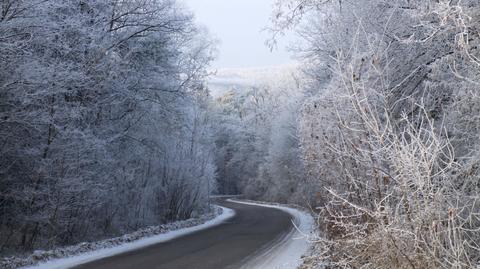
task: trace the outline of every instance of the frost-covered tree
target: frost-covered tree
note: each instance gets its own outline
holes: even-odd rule
[[[306,202],[305,197],[300,190],[304,179],[303,166],[297,133],[298,129],[298,118],[304,95],[300,88],[298,74],[283,71],[279,78],[243,90],[233,88],[215,101],[215,113],[219,119],[220,124],[217,133],[217,152],[216,157],[219,176],[220,191],[242,193],[250,198],[274,201],[293,202]]]
[[[109,236],[149,225],[190,217],[194,212],[206,209],[209,192],[215,187],[212,138],[208,128],[212,121],[206,116],[208,93],[202,79],[207,75],[205,69],[213,55],[213,44],[203,30],[194,24],[192,16],[173,0],[159,0],[99,1],[93,0],[41,1],[4,0],[0,5],[0,142],[0,226],[1,250],[29,250]]]
[[[476,131],[475,100],[478,77],[478,22],[480,7],[476,1],[313,1],[279,0],[273,18],[273,33],[278,34],[285,28],[298,26],[306,45],[300,52],[311,80],[308,90],[313,96],[304,105],[301,123],[301,143],[310,184],[319,213],[322,235],[319,239],[318,259],[341,268],[475,268],[479,261],[478,248],[480,220],[478,213],[479,187],[476,169],[478,145],[475,141]]]

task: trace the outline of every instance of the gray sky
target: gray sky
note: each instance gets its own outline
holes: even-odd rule
[[[183,0],[188,7],[194,12],[198,23],[202,24],[208,28],[214,37],[220,40],[219,49],[219,57],[212,67],[219,68],[252,67],[280,65],[291,63],[290,54],[286,49],[286,45],[290,42],[285,37],[279,44],[278,49],[272,52],[263,44],[269,35],[265,32],[261,32],[264,27],[268,26],[274,0]]]

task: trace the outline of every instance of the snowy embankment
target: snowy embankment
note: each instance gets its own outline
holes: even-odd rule
[[[47,251],[38,251],[26,258],[17,258],[19,257],[6,258],[0,261],[0,268],[18,268],[22,267],[36,269],[53,269],[68,268],[106,257],[112,256],[151,245],[168,241],[181,236],[218,225],[235,215],[234,211],[230,209],[222,207],[216,207],[214,213],[207,214],[198,218],[157,226],[147,228],[119,237],[91,243],[83,243],[73,246]]]
[[[310,240],[313,236],[315,222],[311,214],[305,210],[291,206],[270,203],[251,201],[229,199],[228,201],[242,204],[259,206],[278,209],[288,213],[293,217],[293,221],[295,228],[274,244],[253,258],[242,267],[246,269],[297,269],[303,262],[303,256],[309,252],[312,246],[312,242]]]

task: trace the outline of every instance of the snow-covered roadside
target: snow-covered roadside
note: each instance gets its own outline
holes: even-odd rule
[[[141,248],[151,245],[168,241],[178,237],[218,225],[229,219],[236,214],[233,210],[223,207],[216,207],[215,213],[205,215],[198,218],[157,226],[151,227],[129,234],[119,237],[91,243],[84,243],[69,247],[47,251],[38,251],[26,258],[6,258],[0,261],[0,268],[19,268],[21,267],[31,269],[53,269],[68,268],[95,260],[119,254]]]
[[[277,244],[273,245],[270,249],[255,257],[244,265],[243,268],[256,269],[295,269],[302,265],[303,261],[303,256],[309,252],[312,246],[309,237],[313,236],[314,230],[314,220],[310,213],[302,210],[283,205],[259,202],[229,199],[228,201],[242,204],[259,206],[278,209],[288,213],[293,217],[296,228],[280,240]]]

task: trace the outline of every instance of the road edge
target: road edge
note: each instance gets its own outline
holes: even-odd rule
[[[131,242],[125,243],[111,247],[96,249],[86,252],[62,258],[54,259],[32,265],[21,267],[23,269],[64,269],[69,268],[97,260],[113,256],[150,246],[155,244],[167,242],[186,235],[213,227],[221,224],[231,218],[235,216],[235,211],[232,209],[220,206],[216,206],[223,211],[215,217],[201,224],[169,231],[164,233],[159,234],[142,238]]]
[[[278,209],[291,215],[294,220],[294,229],[284,238],[276,244],[252,257],[242,268],[257,269],[295,269],[300,267],[303,263],[303,257],[308,254],[311,250],[313,243],[310,239],[314,237],[315,230],[314,226],[315,222],[313,216],[305,210],[302,210],[286,205],[235,199],[228,199],[227,201],[235,203],[271,208]]]

